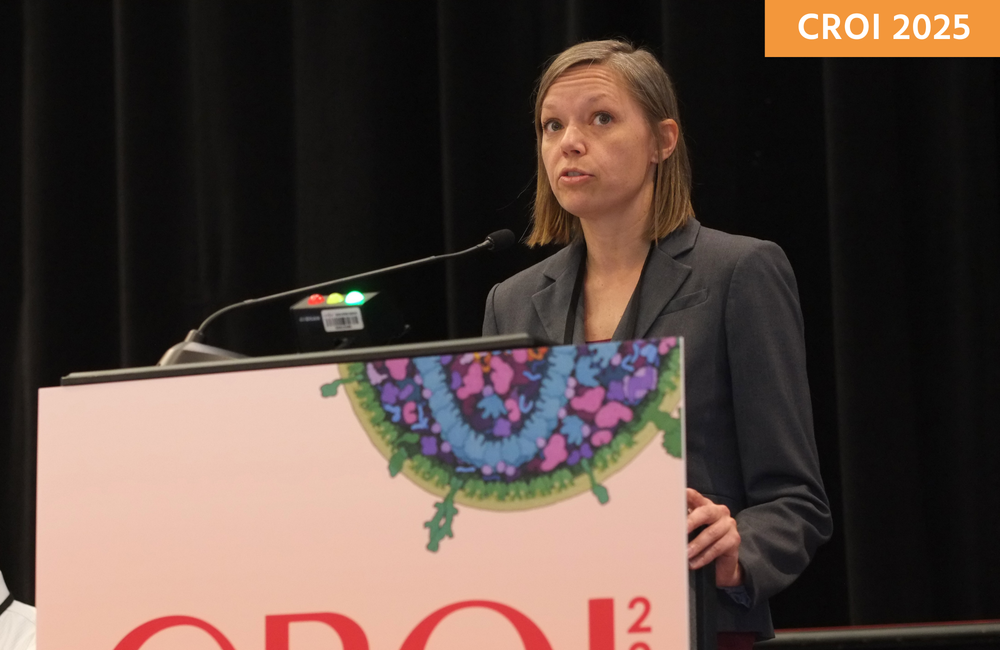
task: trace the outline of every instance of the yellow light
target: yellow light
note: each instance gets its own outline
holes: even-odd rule
[[[351,305],[356,305],[363,304],[365,300],[365,295],[358,291],[351,291],[345,296],[344,300],[346,304]]]
[[[342,294],[338,293],[331,293],[326,300],[327,304],[338,304],[344,302],[345,298]]]

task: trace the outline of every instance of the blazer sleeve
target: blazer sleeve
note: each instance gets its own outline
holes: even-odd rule
[[[818,546],[830,538],[833,526],[822,481],[813,431],[812,413],[806,368],[804,332],[794,273],[782,250],[772,242],[756,242],[739,257],[731,277],[725,312],[725,324],[736,429],[747,506],[735,516],[741,537],[740,557],[751,602],[756,603],[784,589],[805,569]]]
[[[499,335],[499,329],[496,321],[495,304],[495,295],[499,284],[495,284],[490,291],[487,298],[485,308],[484,320],[482,332],[483,336]]]

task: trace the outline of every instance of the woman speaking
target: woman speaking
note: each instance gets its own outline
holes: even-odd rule
[[[493,287],[487,299],[483,335],[524,332],[568,344],[683,335],[685,352],[689,531],[706,527],[688,546],[691,568],[715,562],[721,647],[748,647],[755,639],[774,636],[767,599],[789,585],[803,571],[818,546],[830,537],[831,521],[814,444],[801,315],[794,275],[782,250],[772,243],[704,228],[694,217],[691,201],[691,174],[672,84],[653,54],[621,41],[582,42],[558,55],[540,78],[534,110],[538,165],[533,225],[527,244],[567,244],[558,253]]]

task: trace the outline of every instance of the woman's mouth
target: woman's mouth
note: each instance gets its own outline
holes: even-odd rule
[[[560,183],[571,185],[576,185],[587,181],[593,178],[593,175],[587,173],[579,170],[566,170],[561,173],[559,179]]]

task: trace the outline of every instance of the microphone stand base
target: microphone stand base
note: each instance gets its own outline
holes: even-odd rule
[[[248,358],[246,355],[197,342],[187,340],[170,347],[158,362],[156,366],[167,366],[192,363],[199,363]]]

